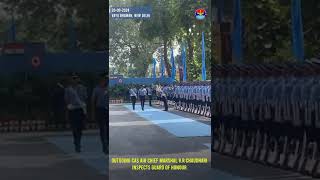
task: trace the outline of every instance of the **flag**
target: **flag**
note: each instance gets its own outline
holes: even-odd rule
[[[293,52],[296,59],[297,60],[301,62],[302,61],[304,61],[304,46],[303,27],[301,11],[301,0],[292,0],[291,14],[292,16],[292,32]]]
[[[161,77],[164,77],[165,67],[163,59],[163,56],[161,56],[161,68],[160,66],[161,70]]]
[[[204,32],[202,32],[202,80],[205,81],[206,79],[206,62],[205,47],[205,43]]]
[[[153,78],[156,78],[156,59],[153,59]]]
[[[186,62],[186,51],[184,46],[183,45],[182,54],[182,58],[183,70],[183,74],[182,72],[183,76],[183,80],[184,82],[187,81],[187,74],[186,65],[187,67]]]
[[[171,58],[172,72],[171,77],[174,81],[175,79],[176,73],[176,69],[174,59],[173,48],[171,48]]]
[[[233,24],[232,43],[232,49],[233,57],[237,64],[242,63],[242,25],[241,6],[241,0],[234,0],[234,11]]]

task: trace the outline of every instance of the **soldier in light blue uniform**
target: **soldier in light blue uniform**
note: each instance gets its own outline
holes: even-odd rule
[[[192,112],[193,110],[193,90],[191,85],[189,85],[188,88],[188,97],[189,107],[188,112]]]
[[[178,110],[182,110],[182,93],[181,95],[182,91],[182,87],[183,86],[179,85],[177,87],[177,98],[178,106]]]
[[[147,94],[147,91],[144,85],[142,85],[138,92],[140,101],[141,103],[141,108],[143,112],[144,110],[145,98]]]
[[[137,98],[137,94],[138,94],[137,90],[134,86],[130,86],[132,87],[129,89],[130,98],[132,103],[132,107],[134,111],[135,109],[135,105]]]
[[[174,86],[173,95],[173,100],[175,103],[174,102],[174,107],[177,111],[179,105],[178,102],[178,90],[179,86],[177,85]]]
[[[200,114],[201,108],[201,91],[200,82],[197,82],[195,87],[196,95],[196,101],[197,103],[196,112],[194,113],[199,114]]]
[[[188,102],[187,101],[187,91],[188,85],[186,84],[184,84],[183,89],[183,111],[187,111]]]
[[[200,98],[201,96],[200,100],[201,98],[201,106],[200,115],[205,115],[205,111],[206,105],[205,107],[206,103],[206,90],[204,84],[204,82],[203,82],[200,87],[200,92],[201,94]]]
[[[152,106],[152,102],[153,92],[151,87],[148,87],[146,88],[149,101],[149,106]]]
[[[160,95],[164,105],[164,109],[165,107],[164,111],[168,111],[168,105],[166,92],[164,90],[160,90]]]
[[[204,103],[205,101],[204,110],[204,114],[207,118],[209,116],[210,108],[210,95],[211,93],[209,87],[210,87],[207,81],[204,87]]]

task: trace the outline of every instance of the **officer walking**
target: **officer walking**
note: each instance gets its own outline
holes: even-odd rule
[[[147,93],[149,100],[149,106],[152,106],[152,88],[151,87],[147,87]]]
[[[138,92],[139,95],[139,99],[140,97],[142,111],[144,111],[145,96],[147,95],[147,91],[144,85],[139,89],[139,94]]]
[[[73,134],[75,149],[76,152],[79,153],[81,152],[81,140],[83,125],[84,118],[85,116],[85,111],[84,113],[85,106],[84,102],[81,101],[80,97],[77,92],[76,87],[77,85],[76,80],[77,76],[69,76],[67,86],[65,90],[65,101],[68,112],[69,120],[70,120]]]
[[[137,97],[137,90],[133,85],[129,90],[130,97],[132,104],[133,110],[135,110],[135,105]]]
[[[108,123],[109,125],[108,116],[108,91],[107,87],[106,82],[108,78],[104,75],[103,74],[100,78],[98,86],[95,87],[93,91],[91,100],[92,106],[92,119],[96,120],[99,126],[100,132],[100,136],[102,145],[102,149],[105,154],[109,153],[108,145],[109,147],[109,141],[108,137],[109,133]]]

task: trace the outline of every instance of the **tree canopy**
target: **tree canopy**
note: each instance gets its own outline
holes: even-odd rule
[[[106,3],[102,1],[72,0],[30,0],[26,1],[22,0],[3,0],[2,5],[7,19],[0,22],[0,31],[3,35],[1,40],[5,39],[6,32],[9,27],[12,14],[16,21],[17,41],[24,42],[44,42],[50,51],[66,51],[69,47],[69,27],[71,18],[73,16],[76,35],[80,49],[85,51],[88,50],[106,50],[107,34],[107,28]]]
[[[148,47],[155,43],[161,44],[164,48],[164,56],[166,68],[169,75],[171,70],[170,55],[169,50],[173,42],[177,42],[186,46],[187,54],[188,79],[196,80],[200,78],[201,70],[201,31],[205,32],[207,63],[216,62],[217,56],[215,53],[215,42],[211,42],[211,37],[216,38],[215,34],[211,34],[210,28],[215,28],[216,24],[211,25],[211,21],[207,19],[204,23],[200,24],[195,19],[193,14],[195,9],[200,7],[204,7],[209,10],[209,1],[165,0],[150,1],[146,0],[122,0],[123,5],[129,2],[128,6],[151,5],[153,12],[151,20],[131,20],[115,22],[124,24],[132,22],[134,28],[129,28],[134,39],[143,44],[150,43]],[[244,0],[241,5],[243,18],[243,39],[244,63],[250,63],[293,61],[292,34],[291,9],[291,0],[258,0]],[[320,56],[320,36],[318,32],[320,31],[320,10],[320,1],[314,0],[302,1],[302,12],[304,39],[305,58],[308,59]],[[137,56],[129,58],[132,63],[137,67],[145,62],[150,63],[151,59],[146,55],[142,59]],[[128,38],[127,34],[122,34],[123,39]],[[210,67],[208,64],[206,72],[210,72]],[[114,33],[110,31],[110,38],[112,38]],[[210,51],[213,51],[213,57],[210,57]],[[140,75],[146,72],[146,69],[140,69],[144,71]],[[120,74],[126,72],[119,70]],[[227,20],[232,22],[232,18]],[[134,73],[130,75],[138,75]],[[151,51],[154,50],[152,46]]]
[[[291,0],[284,0],[280,1],[276,0],[262,0],[258,1],[254,0],[244,0],[242,6],[245,33],[244,37],[245,41],[244,47],[245,61],[249,63],[266,62],[270,62],[288,61],[293,60],[292,43]],[[302,1],[302,13],[304,37],[304,46],[306,58],[312,58],[318,55],[320,48],[319,33],[320,28],[319,24],[320,20],[320,11],[318,11],[320,5],[320,1],[314,0],[310,0],[306,1]]]
[[[146,20],[138,20],[134,19],[128,20],[116,20],[110,19],[110,27],[109,32],[110,38],[110,42],[111,69],[116,68],[115,72],[132,76],[146,76],[148,66],[152,61],[152,54],[159,48],[161,48],[166,70],[169,76],[171,75],[170,48],[177,43],[186,47],[187,54],[188,76],[195,80],[200,79],[201,71],[201,32],[205,31],[207,57],[206,60],[208,65],[207,73],[210,74],[210,58],[208,58],[210,54],[210,43],[211,39],[210,28],[210,21],[208,17],[204,23],[200,23],[195,19],[194,14],[196,8],[203,7],[209,10],[207,1],[202,2],[181,0],[160,0],[156,1],[138,0],[124,0],[122,1],[110,1],[110,6],[141,6],[148,5],[152,7],[152,14],[150,19]],[[177,64],[181,64],[181,56],[176,56],[175,60]],[[143,53],[136,47],[140,47],[144,50]]]
[[[215,46],[211,47],[211,38],[216,36],[210,32],[211,24],[209,18],[201,25],[194,17],[194,9],[201,7],[205,7],[210,15],[209,0],[198,1],[184,0],[158,0],[154,1],[142,0],[109,0],[111,6],[132,6],[151,5],[153,12],[150,20],[123,20],[119,21],[111,19],[109,25],[110,57],[111,70],[116,73],[120,73],[129,76],[144,76],[151,61],[153,51],[162,46],[167,73],[171,74],[170,49],[174,42],[185,46],[187,51],[187,57],[188,79],[199,79],[201,72],[201,32],[205,31],[207,71],[209,76],[211,61],[216,62],[216,55],[210,57],[210,50],[214,51]],[[80,49],[85,50],[105,50],[107,35],[107,5],[105,1],[70,0],[2,0],[0,4],[0,39],[3,43],[13,13],[17,26],[17,40],[23,42],[27,41],[40,42],[45,42],[50,51],[64,51],[69,48],[69,25],[71,17],[74,17],[75,28]],[[250,63],[271,61],[275,62],[292,60],[291,6],[291,0],[242,0],[242,7],[244,26],[244,61]],[[320,1],[316,0],[302,1],[303,27],[306,59],[319,56],[320,48],[320,10]],[[181,58],[176,59],[178,65]]]

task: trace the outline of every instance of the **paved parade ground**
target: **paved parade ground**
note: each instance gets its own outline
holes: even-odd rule
[[[214,154],[214,168],[211,168],[209,162],[205,164],[188,164],[188,170],[182,171],[135,171],[131,170],[131,164],[109,164],[109,174],[107,171],[108,161],[106,156],[102,154],[98,133],[97,131],[85,131],[83,139],[83,151],[79,154],[74,153],[71,132],[65,132],[37,133],[2,134],[0,138],[0,179],[3,180],[58,180],[68,180],[72,179],[81,180],[106,180],[108,175],[110,180],[189,180],[193,179],[210,180],[214,179],[221,180],[273,179],[280,180],[313,179],[294,172],[286,171],[243,160],[235,159],[231,157]],[[145,107],[145,111],[140,111],[140,106],[137,106],[136,111],[132,111],[128,105],[110,105],[110,158],[135,158],[139,157],[154,158],[208,158],[210,162],[210,135],[208,133],[210,125],[210,119],[192,114],[173,110],[172,107],[168,113],[158,108]]]
[[[210,162],[210,138],[207,131],[210,131],[210,119],[191,114],[170,109],[168,113],[157,108],[146,106],[145,111],[141,111],[139,104],[134,112],[129,104],[124,105],[110,105],[110,158],[135,158],[139,157],[154,158],[208,158]],[[133,180],[167,180],[211,179],[223,180],[254,179],[277,179],[281,180],[306,179],[313,179],[296,173],[262,165],[217,154],[213,154],[215,160],[214,165],[214,169],[210,168],[210,163],[204,164],[200,164],[188,165],[189,170],[183,171],[135,171],[131,170],[131,164],[110,164],[110,180],[124,180],[128,179]],[[189,128],[194,125],[194,128]]]
[[[70,180],[74,179],[79,180],[107,180],[107,157],[102,153],[99,139],[98,132],[94,131],[88,131],[84,133],[83,146],[83,150],[81,154],[74,153],[71,132],[40,133],[6,134],[1,134],[0,141],[0,180],[6,180]]]

